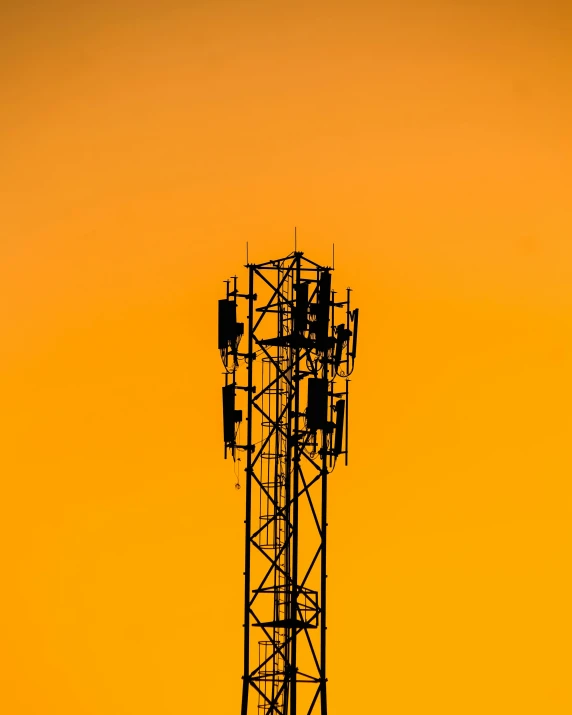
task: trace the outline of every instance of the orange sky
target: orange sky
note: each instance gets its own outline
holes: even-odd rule
[[[0,710],[8,715],[168,715],[239,712],[241,667],[243,491],[235,491],[232,461],[223,462],[219,358],[216,348],[216,301],[228,276],[243,269],[246,239],[257,262],[291,252],[294,225],[298,225],[298,245],[312,259],[327,264],[336,241],[335,287],[353,286],[361,314],[359,360],[352,385],[350,467],[337,469],[330,483],[329,715],[366,711],[396,715],[568,714],[572,706],[571,532],[572,182],[572,12],[566,2],[288,2],[43,2],[0,9],[0,133],[2,230],[0,240],[0,386],[2,394],[0,531],[4,584],[0,601]]]

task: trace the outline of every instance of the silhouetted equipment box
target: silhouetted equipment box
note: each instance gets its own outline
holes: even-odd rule
[[[307,329],[308,311],[308,283],[301,282],[295,285],[296,295],[295,305],[293,310],[294,324],[294,331],[297,333],[302,333]]]
[[[331,273],[324,271],[320,277],[318,287],[318,302],[314,310],[316,317],[315,332],[317,345],[320,350],[327,350],[328,344],[329,332],[331,285]]]
[[[235,410],[235,386],[231,384],[222,387],[223,408],[223,424],[224,440],[225,444],[234,444],[235,438],[235,424],[242,422],[242,410]]]
[[[318,301],[321,306],[328,306],[329,309],[331,293],[331,273],[328,271],[322,271],[319,281],[318,294]]]
[[[244,323],[237,323],[236,316],[236,302],[228,299],[221,299],[219,302],[218,341],[218,346],[219,350],[224,350],[230,347],[236,347],[237,341],[244,331]]]
[[[325,378],[314,378],[308,378],[308,403],[306,411],[306,417],[308,430],[315,432],[320,429],[326,429],[328,425],[328,380]]]
[[[359,309],[355,309],[352,314],[351,319],[352,317],[352,323],[353,331],[352,329],[353,336],[351,353],[351,357],[355,359],[357,350],[358,328]]]
[[[333,451],[335,456],[337,456],[342,453],[344,421],[345,411],[345,400],[340,399],[336,403],[335,407],[336,415],[335,424],[334,447]]]
[[[342,360],[342,356],[343,348],[348,339],[351,334],[351,331],[347,330],[343,323],[336,327],[336,339],[334,361],[335,367],[338,368]]]

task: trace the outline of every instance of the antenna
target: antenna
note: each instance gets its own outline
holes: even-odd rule
[[[246,245],[246,264],[248,267],[249,263],[249,244],[247,240]]]
[[[297,230],[295,225],[294,230],[294,244],[295,253],[297,250]]]
[[[334,271],[335,267],[335,243],[333,243],[332,246],[332,268]]]

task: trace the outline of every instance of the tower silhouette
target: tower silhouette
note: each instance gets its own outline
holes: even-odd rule
[[[355,363],[358,332],[358,310],[350,307],[351,290],[347,288],[344,299],[338,301],[331,285],[333,268],[319,265],[296,250],[288,256],[259,264],[248,263],[248,291],[240,294],[236,276],[226,282],[226,297],[219,301],[218,345],[225,370],[225,383],[222,390],[225,455],[245,461],[245,486],[244,655],[241,715],[309,715],[313,712],[326,715],[327,519],[328,478],[340,457],[348,460],[349,379]],[[239,306],[247,305],[246,324],[238,321]]]

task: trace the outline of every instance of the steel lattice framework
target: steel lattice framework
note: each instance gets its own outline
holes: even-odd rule
[[[286,257],[260,264],[248,264],[248,293],[240,294],[236,277],[227,282],[227,297],[219,302],[219,349],[224,363],[223,412],[225,450],[235,458],[246,454],[245,483],[246,490],[245,547],[244,667],[241,715],[296,715],[327,712],[326,683],[326,581],[328,477],[341,454],[347,463],[349,380],[356,354],[358,310],[350,311],[350,289],[340,302],[331,288],[331,268],[318,265],[296,251]],[[242,411],[235,409],[242,390],[246,403],[246,439],[241,441]],[[237,322],[237,309],[240,298],[248,303],[247,325]],[[241,365],[246,366],[246,384],[237,384]],[[247,350],[238,351],[246,332]],[[344,319],[336,326],[336,317],[341,309]]]

